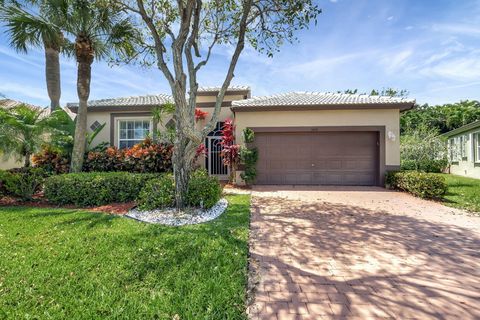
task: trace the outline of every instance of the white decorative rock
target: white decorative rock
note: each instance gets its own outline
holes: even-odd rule
[[[187,212],[177,212],[174,208],[170,208],[150,210],[145,210],[145,211],[135,208],[129,211],[125,216],[144,222],[160,224],[172,226],[179,226],[203,223],[214,219],[220,216],[226,209],[228,205],[228,201],[224,198],[221,198],[211,209],[193,209]]]

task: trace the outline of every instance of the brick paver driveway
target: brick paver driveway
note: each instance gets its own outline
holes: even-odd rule
[[[432,202],[424,201],[402,193],[392,192],[379,188],[286,188],[269,186],[254,188],[252,202],[251,251],[255,273],[251,277],[256,283],[254,302],[248,311],[252,319],[367,319],[376,318],[413,319],[480,319],[480,218],[467,215],[460,211]]]

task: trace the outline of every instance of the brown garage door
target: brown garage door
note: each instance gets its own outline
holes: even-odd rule
[[[319,185],[376,185],[378,181],[378,132],[332,132],[290,133],[257,133],[255,137],[255,143],[259,151],[259,159],[257,165],[257,184],[288,184]]]

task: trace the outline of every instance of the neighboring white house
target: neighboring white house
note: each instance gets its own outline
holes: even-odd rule
[[[480,120],[479,120],[466,125],[446,133],[443,136],[447,138],[450,164],[450,173],[480,179]]]

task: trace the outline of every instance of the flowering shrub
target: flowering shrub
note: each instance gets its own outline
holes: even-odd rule
[[[146,173],[171,171],[172,167],[172,163],[173,145],[161,143],[156,145],[151,139],[148,138],[142,142],[128,149],[119,149],[115,147],[110,147],[102,152],[89,152],[85,160],[84,167],[84,171],[124,171]]]
[[[198,108],[196,108],[195,111],[195,120],[197,121],[205,119],[208,114],[209,113]]]

